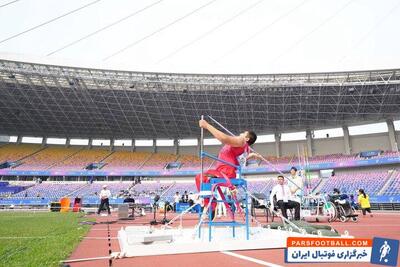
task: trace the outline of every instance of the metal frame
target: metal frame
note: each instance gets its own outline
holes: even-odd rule
[[[241,132],[248,129],[254,130],[258,133],[272,133],[319,128],[336,127],[357,123],[398,118],[400,113],[400,69],[325,73],[316,73],[243,75],[154,73],[119,71],[69,67],[4,60],[0,60],[0,133],[11,135],[94,138],[132,138],[139,139],[174,138],[194,138],[199,137],[197,121],[201,114],[210,114],[229,128],[236,129]]]
[[[238,178],[230,180],[233,185],[240,187],[244,189],[244,196],[245,206],[244,213],[245,219],[245,223],[238,223],[234,217],[232,221],[226,222],[216,222],[212,221],[212,213],[210,210],[208,216],[208,221],[203,221],[203,212],[207,212],[211,205],[211,201],[220,202],[224,202],[229,203],[228,201],[220,200],[214,200],[212,196],[210,197],[210,202],[208,206],[204,211],[199,213],[199,221],[196,227],[198,230],[198,237],[201,238],[201,228],[202,224],[208,224],[208,237],[210,242],[212,239],[212,226],[228,226],[232,227],[232,237],[235,238],[236,237],[235,228],[238,227],[245,227],[246,231],[246,240],[249,240],[250,235],[249,224],[248,196],[247,185],[247,181],[244,179],[242,179],[242,169],[240,165],[238,166],[220,159],[206,152],[201,151],[200,156],[201,158],[208,157],[228,165],[236,168],[237,170]],[[206,188],[206,191],[210,191],[214,184],[215,185],[226,183],[225,179],[221,177],[217,178],[211,178],[209,183],[207,185],[211,188]],[[205,184],[201,182],[201,190],[203,192]],[[211,191],[211,195],[215,195],[217,193]],[[204,195],[200,194],[202,197],[206,197]],[[232,214],[235,215],[235,213]]]

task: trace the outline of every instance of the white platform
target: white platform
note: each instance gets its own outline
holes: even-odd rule
[[[245,240],[245,227],[240,227],[236,228],[236,238],[232,238],[232,228],[224,227],[213,227],[212,237],[212,241],[208,242],[208,227],[202,227],[202,236],[200,240],[197,235],[194,238],[194,232],[193,228],[185,229],[170,229],[164,230],[158,229],[152,230],[147,226],[129,226],[118,231],[118,238],[121,251],[121,256],[128,257],[139,256],[162,255],[209,252],[216,251],[250,250],[257,249],[263,249],[282,248],[286,247],[286,241],[288,236],[319,237],[315,235],[303,234],[292,232],[255,227],[250,227],[250,240]],[[149,240],[157,240],[153,242],[149,242]],[[350,239],[350,236],[345,237]]]

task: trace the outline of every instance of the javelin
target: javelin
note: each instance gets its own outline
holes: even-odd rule
[[[303,192],[303,189],[299,187],[296,183],[292,181],[292,179],[287,176],[281,171],[278,169],[271,163],[255,150],[253,148],[249,147],[249,148],[252,152],[257,153],[260,158],[269,165],[272,169],[276,171],[283,176],[294,185]],[[216,120],[209,115],[207,115],[209,118],[223,129],[232,136],[236,136],[226,128]]]

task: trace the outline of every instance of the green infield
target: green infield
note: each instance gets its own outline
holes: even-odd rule
[[[0,212],[0,266],[60,266],[60,260],[66,259],[86,234],[91,226],[87,225],[80,225],[79,222],[85,220],[80,213],[76,213],[40,212],[36,213],[28,212]]]

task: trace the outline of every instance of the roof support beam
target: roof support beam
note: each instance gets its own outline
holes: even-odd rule
[[[395,130],[394,126],[393,121],[392,119],[388,119],[386,122],[388,127],[388,134],[390,145],[391,150],[397,152],[399,151],[398,146],[398,144],[396,138]]]

